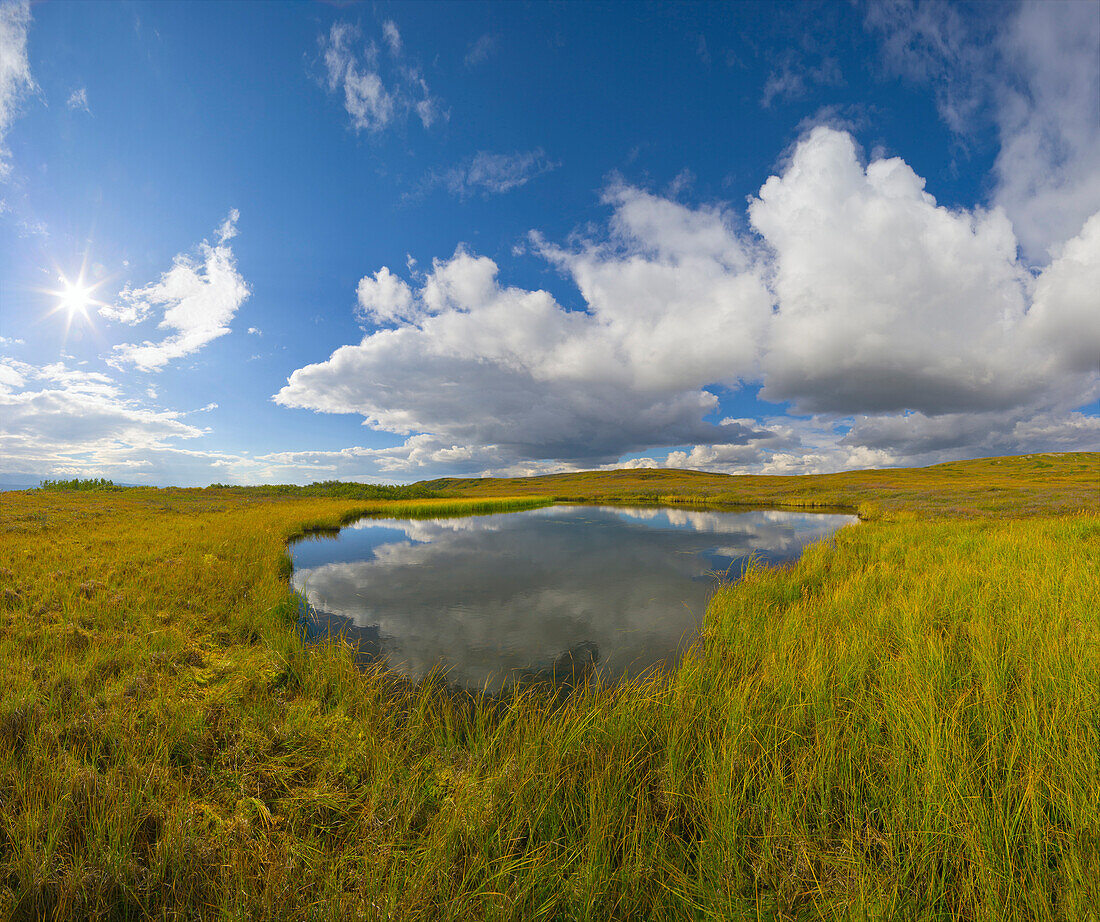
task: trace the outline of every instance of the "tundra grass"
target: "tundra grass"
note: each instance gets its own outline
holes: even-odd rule
[[[790,476],[732,475],[665,469],[637,469],[557,474],[513,479],[442,479],[423,483],[438,494],[457,497],[539,495],[562,501],[588,501],[685,503],[806,508],[829,507],[859,508],[868,517],[882,510],[912,510],[924,515],[963,517],[1009,514],[1015,516],[1068,512],[1095,505],[1100,488],[1100,451],[991,458],[942,464],[924,468],[851,471],[837,474]]]
[[[913,474],[908,486],[867,494],[868,520],[812,547],[790,568],[751,568],[743,580],[714,594],[701,643],[675,673],[609,691],[584,690],[561,703],[530,689],[489,707],[354,667],[350,651],[336,644],[305,652],[294,631],[295,601],[287,589],[286,540],[307,530],[335,526],[363,512],[451,514],[537,504],[540,499],[368,503],[205,490],[3,493],[0,530],[0,918],[363,919],[1095,919],[1100,890],[1100,472],[1094,456],[1050,456],[1056,477],[1001,496],[980,465],[967,476]]]

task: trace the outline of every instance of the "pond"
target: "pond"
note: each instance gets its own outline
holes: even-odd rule
[[[796,558],[806,544],[826,537],[857,518],[851,515],[765,511],[733,512],[684,510],[680,508],[561,505],[500,514],[430,519],[365,518],[343,528],[336,537],[310,537],[292,545],[293,586],[308,602],[310,639],[339,634],[358,647],[359,662],[378,662],[416,681],[440,671],[451,685],[472,690],[496,691],[514,682],[548,680],[560,685],[593,678],[612,683],[675,665],[700,632],[707,603],[720,580],[736,579],[752,555],[771,565]]]

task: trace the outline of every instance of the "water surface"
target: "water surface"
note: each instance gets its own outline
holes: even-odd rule
[[[707,603],[719,580],[737,577],[751,554],[773,564],[796,558],[807,543],[827,537],[843,525],[856,521],[854,516],[771,511],[725,512],[646,507],[555,506],[511,513],[432,519],[366,518],[342,529],[338,536],[307,539],[293,545],[293,586],[309,601],[313,633],[339,633],[358,644],[362,661],[379,661],[417,681],[438,668],[457,686],[494,690],[517,680],[545,678],[560,682],[597,671],[602,681],[611,682],[677,663],[684,650],[698,637]]]

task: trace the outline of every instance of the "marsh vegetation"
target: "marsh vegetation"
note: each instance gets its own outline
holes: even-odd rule
[[[239,490],[30,491],[4,494],[0,526],[0,918],[734,919],[738,918],[1079,919],[1100,906],[1100,454],[993,459],[920,470],[789,478],[574,475],[554,489],[494,483],[431,483],[442,499],[369,501]],[[431,682],[415,684],[379,669],[357,669],[351,649],[337,643],[306,652],[296,633],[287,540],[310,529],[332,528],[370,511],[387,515],[502,510],[559,498],[644,501],[649,495],[666,501],[848,506],[865,519],[783,568],[754,567],[710,602],[702,642],[670,674],[554,700],[532,688],[484,708]]]

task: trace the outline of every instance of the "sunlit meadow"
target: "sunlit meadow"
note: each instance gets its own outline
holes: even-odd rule
[[[705,483],[593,475],[529,498],[458,497],[460,483],[418,500],[341,499],[289,490],[46,489],[3,494],[0,572],[0,916],[13,918],[722,919],[752,918],[1081,919],[1100,905],[1100,455],[1075,454],[988,460],[940,468],[801,478],[711,478]],[[528,507],[553,498],[610,499],[849,506],[864,517],[784,569],[752,568],[741,581],[716,591],[707,613],[704,640],[674,673],[612,689],[586,688],[564,698],[534,687],[492,701],[456,694],[441,681],[414,686],[378,670],[358,671],[346,645],[305,648],[296,630],[298,603],[288,589],[287,539],[368,513],[450,515]],[[486,495],[525,486],[486,482]]]

